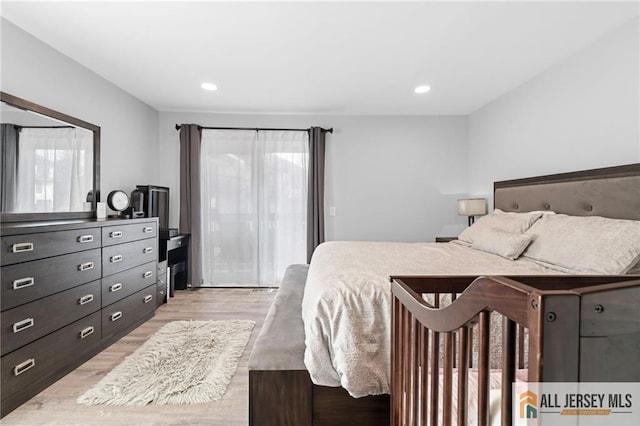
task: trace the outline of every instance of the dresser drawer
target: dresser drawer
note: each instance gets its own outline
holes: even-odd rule
[[[105,337],[119,332],[125,329],[138,319],[154,311],[156,306],[156,285],[154,284],[130,296],[102,309],[102,330]]]
[[[3,311],[32,301],[100,278],[101,274],[101,249],[95,249],[87,251],[70,254],[24,263],[1,267],[1,280],[2,286],[0,292]]]
[[[89,228],[74,230],[49,232],[8,236],[1,237],[2,252],[0,258],[0,265],[7,265],[39,259],[101,247],[101,228]]]
[[[164,261],[162,262],[158,262],[157,271],[157,278],[158,284],[162,283],[166,286],[167,281],[168,283],[167,268],[167,263],[168,262]]]
[[[150,262],[143,265],[135,267],[102,279],[102,302],[103,306],[109,305],[149,286],[156,283],[156,262]]]
[[[95,348],[101,337],[101,317],[100,312],[95,312],[51,334],[9,354],[2,357],[0,365],[1,373],[1,391],[3,399],[19,390],[23,390],[31,385],[44,380],[50,375],[55,374],[60,365],[66,365],[70,359],[76,359],[81,353]]]
[[[167,261],[165,260],[163,261],[159,261],[157,264],[158,276],[160,280],[160,277],[163,273],[166,277],[167,265]]]
[[[145,223],[127,224],[111,226],[102,228],[102,238],[103,246],[107,246],[154,237],[157,235],[157,222],[149,222]]]
[[[148,262],[157,260],[157,239],[154,238],[106,247],[103,248],[102,265],[103,276],[107,276]]]
[[[158,282],[157,285],[157,295],[156,306],[158,307],[165,303],[165,299],[167,298],[167,288],[166,283],[162,283]]]
[[[159,262],[158,261],[157,268],[158,273],[157,278],[157,306],[162,305],[167,297],[167,284],[168,280],[167,273],[167,260]]]
[[[76,320],[99,310],[101,306],[100,297],[100,281],[97,280],[33,302],[2,312],[1,317],[1,351],[2,355],[10,352],[56,330]]]

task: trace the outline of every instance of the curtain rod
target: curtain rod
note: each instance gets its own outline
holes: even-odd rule
[[[310,129],[273,128],[258,128],[236,127],[210,127],[198,126],[199,129],[224,130],[239,130],[262,131],[303,131],[308,132]],[[325,129],[321,127],[321,131],[331,133],[333,133],[333,128]],[[175,128],[179,131],[182,126],[176,123]]]
[[[31,129],[48,129],[67,128],[74,128],[74,126],[30,126],[14,125],[14,128],[17,130],[24,128]]]

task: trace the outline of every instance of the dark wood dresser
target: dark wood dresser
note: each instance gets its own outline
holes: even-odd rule
[[[0,361],[1,375],[1,417],[5,415],[60,378],[153,316],[157,303],[158,222],[156,218],[138,219],[75,220],[61,221],[6,223],[1,225],[1,289],[0,293],[1,321]]]

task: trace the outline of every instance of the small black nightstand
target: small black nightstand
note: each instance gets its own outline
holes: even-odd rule
[[[435,240],[436,243],[446,243],[452,241],[457,240],[457,237],[436,237]]]
[[[166,268],[169,268],[170,272],[168,279],[167,297],[174,297],[174,290],[182,290],[187,288],[190,281],[188,263],[188,251],[190,240],[190,234],[180,234],[168,239],[160,239],[160,254],[159,262],[166,261]]]

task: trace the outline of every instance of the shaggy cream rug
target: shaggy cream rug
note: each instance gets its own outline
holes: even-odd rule
[[[78,403],[89,405],[130,405],[203,403],[221,399],[237,369],[239,360],[248,341],[255,323],[247,320],[226,320],[224,321],[177,321],[166,324],[124,361],[110,372],[92,388],[78,398]]]

